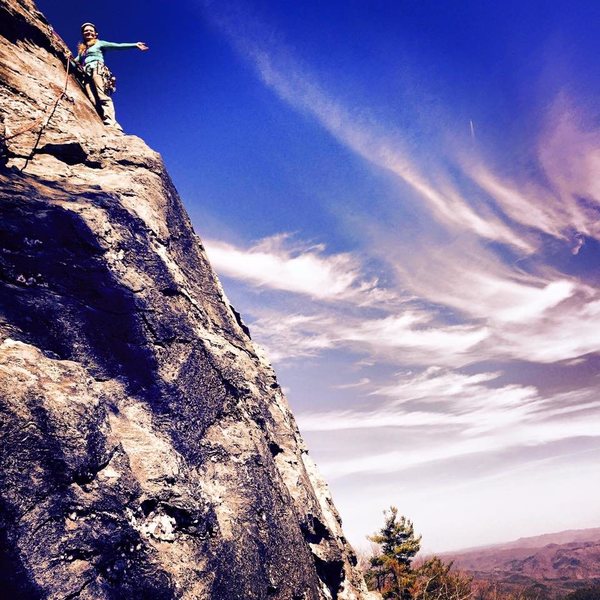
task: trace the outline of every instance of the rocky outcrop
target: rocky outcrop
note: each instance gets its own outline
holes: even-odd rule
[[[65,81],[65,49],[52,34],[49,25],[30,0],[0,0],[0,437],[0,576],[3,598],[108,598],[281,599],[361,598],[367,595],[332,500],[306,451],[274,373],[250,339],[246,326],[226,299],[159,156],[138,138],[105,129],[74,78],[70,76],[66,96],[59,100]]]

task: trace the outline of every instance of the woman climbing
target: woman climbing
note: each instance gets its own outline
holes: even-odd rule
[[[120,126],[115,119],[115,111],[113,102],[109,95],[110,80],[111,76],[104,62],[104,52],[108,50],[136,48],[142,51],[149,50],[148,46],[144,42],[130,43],[113,43],[98,39],[98,35],[95,25],[91,23],[84,23],[81,28],[83,40],[78,47],[78,54],[74,61],[82,66],[86,76],[85,85],[86,93],[95,106],[105,125],[122,130]]]

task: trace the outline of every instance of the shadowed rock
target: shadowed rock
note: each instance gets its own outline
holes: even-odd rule
[[[73,77],[68,84],[72,101],[59,101],[47,128],[32,127],[57,100],[65,80],[64,52],[33,3],[27,0],[0,0],[0,373],[0,579],[5,598],[117,598],[306,599],[367,597],[327,488],[309,457],[272,369],[250,339],[248,330],[225,296],[158,154],[136,137],[107,131]]]

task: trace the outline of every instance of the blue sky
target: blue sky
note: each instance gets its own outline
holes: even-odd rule
[[[43,0],[37,4],[74,49],[82,21],[95,21],[104,40],[148,42],[151,51],[112,53],[109,63],[118,76],[117,117],[127,132],[137,134],[162,154],[229,297],[273,362],[313,456],[330,485],[349,539],[359,548],[382,521],[381,511],[392,503],[414,521],[427,549],[438,551],[599,524],[600,401],[599,397],[600,123],[599,3],[595,2],[388,1],[296,2],[254,1],[106,2],[83,9],[80,2]]]

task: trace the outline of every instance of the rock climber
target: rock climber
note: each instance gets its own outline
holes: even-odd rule
[[[95,106],[105,125],[121,130],[122,129],[115,119],[115,111],[113,102],[109,95],[112,76],[104,64],[104,51],[113,50],[136,48],[142,51],[148,51],[148,47],[144,42],[128,43],[117,43],[109,42],[98,39],[98,33],[94,24],[87,22],[80,26],[83,40],[78,46],[78,55],[73,60],[84,68],[85,76],[85,89],[88,96]]]

